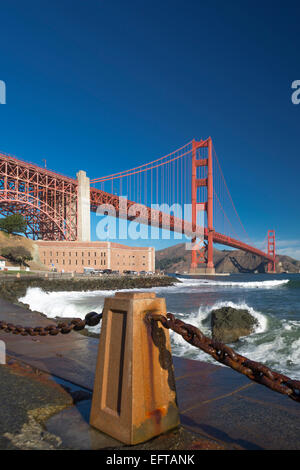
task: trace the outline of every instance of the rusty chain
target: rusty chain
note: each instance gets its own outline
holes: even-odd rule
[[[210,355],[217,361],[248,377],[249,379],[265,386],[277,392],[288,396],[295,401],[300,402],[300,381],[294,380],[284,375],[274,371],[262,364],[251,360],[237,353],[229,346],[206,336],[196,327],[176,318],[173,314],[169,313],[165,316],[160,314],[148,313],[147,316],[148,320],[159,321],[164,327],[173,331],[181,335],[185,341]],[[67,323],[61,322],[43,327],[26,327],[19,325],[15,325],[0,320],[0,330],[8,333],[19,334],[22,336],[55,336],[59,334],[69,334],[72,330],[77,331],[84,329],[87,326],[96,326],[102,319],[102,313],[91,312],[86,315],[84,320],[78,318],[74,319]]]
[[[19,334],[22,336],[45,336],[49,335],[54,336],[58,335],[59,333],[64,334],[68,334],[73,330],[78,331],[83,329],[87,326],[96,326],[101,321],[102,317],[102,313],[91,312],[86,315],[84,320],[77,318],[73,319],[69,322],[60,322],[57,324],[51,324],[44,327],[27,327],[19,325],[15,325],[4,321],[0,321],[0,329],[7,333]]]
[[[218,342],[204,335],[198,328],[193,325],[188,324],[176,318],[173,314],[169,313],[165,316],[158,314],[148,313],[148,320],[160,321],[163,326],[181,335],[185,341],[212,356],[217,361],[229,367],[246,376],[251,380],[263,385],[279,393],[287,395],[295,401],[300,402],[300,381],[290,379],[290,378],[272,370],[263,364],[253,361],[237,353],[230,347],[220,342]]]

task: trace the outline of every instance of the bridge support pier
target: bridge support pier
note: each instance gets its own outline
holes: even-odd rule
[[[80,170],[77,174],[78,188],[77,225],[77,240],[86,242],[90,241],[90,226],[91,222],[90,217],[90,179],[86,175],[85,171]]]
[[[192,256],[190,272],[192,274],[203,273],[210,275],[216,274],[213,261],[213,235],[214,231],[213,224],[213,174],[212,151],[212,140],[210,136],[205,142],[201,141],[197,142],[193,139],[192,148],[192,222],[193,232],[196,233],[197,219],[197,213],[202,210],[206,211],[207,217],[207,245],[206,250],[207,260],[203,252],[204,248],[203,246],[201,250],[193,249],[191,257]],[[198,187],[207,187],[207,202],[198,202]],[[206,150],[206,158],[201,157],[201,149]],[[201,179],[197,173],[198,168],[202,173],[202,177]],[[196,243],[196,236],[192,239],[192,243]],[[207,168],[205,175],[203,169]]]
[[[275,231],[273,230],[269,230],[268,233],[268,255],[272,257],[274,259],[271,261],[269,261],[268,266],[268,273],[276,273],[276,261],[275,242]]]

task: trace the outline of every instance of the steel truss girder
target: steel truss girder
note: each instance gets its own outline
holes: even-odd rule
[[[39,238],[46,240],[77,240],[77,181],[54,173],[3,154],[0,154],[0,212],[3,216],[15,213],[19,213],[24,216],[28,225],[27,235],[31,235],[34,239]]]

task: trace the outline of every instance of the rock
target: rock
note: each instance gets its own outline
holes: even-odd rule
[[[230,307],[223,307],[211,312],[211,320],[212,336],[214,340],[226,343],[230,343],[238,341],[240,337],[250,335],[258,325],[258,321],[247,310],[241,309],[237,309]]]

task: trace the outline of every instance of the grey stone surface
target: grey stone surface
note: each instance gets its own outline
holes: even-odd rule
[[[174,357],[177,394],[182,426],[187,430],[198,435],[202,443],[204,439],[223,448],[246,449],[300,449],[300,405],[287,397],[276,393],[262,386],[249,381],[246,377],[230,369],[216,365]],[[74,333],[66,336],[33,338],[10,335],[0,331],[0,339],[6,341],[8,354],[52,375],[59,382],[57,376],[73,383],[89,392],[93,390],[94,373],[96,366],[97,340]],[[54,415],[47,423],[47,431],[61,440],[61,446],[68,446],[72,445],[76,448],[109,448],[117,446],[117,442],[90,428],[88,423],[89,415],[90,399],[80,401],[73,407]],[[10,381],[11,377],[6,374],[1,381],[0,391],[1,399],[5,398],[5,407],[1,406],[3,414],[0,420],[2,427],[0,447],[13,448],[16,444],[17,440],[7,442],[3,436],[7,431],[13,434],[19,432],[28,416],[25,412],[39,397],[39,387],[26,384],[18,385],[15,392],[10,393],[14,386]],[[10,307],[24,325],[26,316],[31,312],[18,310],[15,306],[6,306],[8,314]],[[159,446],[167,446],[167,441],[161,440]],[[17,398],[21,401],[18,406],[14,406]],[[3,428],[3,423],[7,423],[7,427]]]

